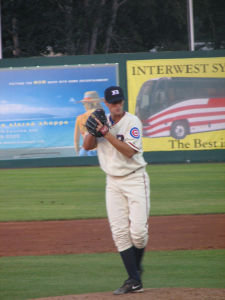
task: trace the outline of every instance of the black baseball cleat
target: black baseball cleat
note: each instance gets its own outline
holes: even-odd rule
[[[124,282],[124,283],[121,287],[114,291],[114,295],[119,295],[129,293],[134,293],[141,292],[145,291],[143,289],[142,283],[133,279],[129,279]]]

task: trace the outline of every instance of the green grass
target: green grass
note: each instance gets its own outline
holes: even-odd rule
[[[189,214],[225,213],[225,164],[213,164],[192,164],[170,165],[158,165],[152,166],[148,169],[151,177],[152,192],[151,195],[152,200],[151,207],[153,215]]]
[[[0,291],[1,299],[8,300],[16,300],[32,298],[87,293],[96,292],[111,291],[117,288],[126,278],[126,274],[122,265],[121,260],[118,254],[110,253],[99,254],[65,255],[27,257],[4,257],[0,258]],[[144,288],[177,287],[208,288],[224,288],[224,277],[225,267],[224,263],[225,255],[225,250],[202,250],[200,251],[171,251],[147,252],[144,258],[144,263],[145,269],[143,277]]]
[[[64,219],[99,218],[106,217],[105,202],[105,176],[99,167],[73,167],[69,168],[48,168],[14,169],[0,169],[0,221],[45,220]],[[195,214],[218,213],[225,213],[225,164],[221,163],[213,164],[209,164],[187,164],[155,165],[148,166],[147,170],[150,176],[151,182],[151,215]]]

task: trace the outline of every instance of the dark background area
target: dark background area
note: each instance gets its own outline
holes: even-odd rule
[[[9,0],[1,1],[2,19],[2,58],[20,57],[77,55],[96,54],[170,51],[188,50],[188,17],[187,0],[79,0]],[[194,27],[195,33],[195,50],[225,49],[225,0],[193,0]]]

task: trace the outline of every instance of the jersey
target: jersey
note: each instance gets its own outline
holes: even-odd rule
[[[118,123],[113,124],[110,115],[106,115],[110,126],[108,131],[118,139],[126,143],[135,150],[138,151],[130,159],[121,153],[110,143],[103,137],[97,139],[98,157],[101,169],[108,175],[113,176],[125,176],[130,174],[136,170],[146,166],[146,163],[143,157],[142,142],[142,125],[138,117],[127,112],[123,116]]]

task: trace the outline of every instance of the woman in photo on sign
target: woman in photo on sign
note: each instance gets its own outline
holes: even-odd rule
[[[102,100],[96,91],[89,91],[85,92],[84,97],[80,102],[84,105],[86,112],[80,115],[76,118],[74,134],[74,142],[76,154],[76,156],[95,156],[98,154],[97,153],[96,149],[95,149],[88,151],[84,149],[82,145],[80,145],[81,140],[80,137],[81,137],[81,135],[83,140],[86,133],[87,135],[87,130],[85,125],[88,118],[93,111],[98,108],[102,108],[100,103]]]

